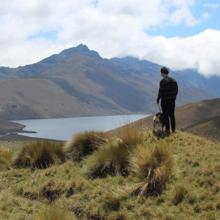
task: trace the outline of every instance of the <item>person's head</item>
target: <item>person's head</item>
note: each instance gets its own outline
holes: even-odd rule
[[[161,76],[165,78],[166,77],[167,77],[169,73],[169,69],[166,67],[162,67],[160,71],[161,72]]]

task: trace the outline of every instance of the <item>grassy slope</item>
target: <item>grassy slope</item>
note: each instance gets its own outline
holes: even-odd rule
[[[220,116],[218,117],[213,118],[215,119],[208,120],[204,122],[197,124],[188,128],[187,127],[187,131],[191,132],[191,133],[205,137],[210,138],[214,140],[220,141]]]
[[[217,99],[206,100],[198,102],[185,105],[181,107],[177,108],[176,114],[177,122],[179,128],[185,129],[196,124],[198,124],[216,117],[220,116],[220,100],[219,98]]]
[[[220,116],[220,97],[219,99],[215,99],[207,100],[202,101],[188,104],[176,108],[176,113],[175,111],[177,124],[179,129],[185,129],[192,126],[214,118]],[[135,123],[139,126],[139,124],[144,124],[148,126],[148,127],[152,127],[152,116],[142,119]]]
[[[119,176],[92,180],[87,178],[83,173],[82,166],[83,162],[75,164],[69,161],[61,165],[57,165],[44,170],[18,169],[12,169],[0,172],[0,213],[1,219],[24,219],[31,216],[40,208],[50,203],[51,200],[55,200],[60,207],[66,207],[70,212],[80,215],[79,219],[86,215],[88,219],[193,219],[220,219],[220,167],[219,163],[220,151],[220,145],[195,136],[180,132],[170,137],[163,140],[157,140],[148,132],[146,132],[147,139],[146,144],[150,145],[156,142],[163,143],[171,148],[172,153],[175,160],[175,169],[174,174],[166,189],[160,196],[154,197],[138,197],[130,195],[130,190],[134,187],[136,180],[131,176],[126,178]],[[177,188],[184,188],[186,193],[184,193],[183,201],[176,205],[173,202]]]
[[[176,108],[176,118],[177,128],[188,132],[193,133],[202,137],[206,137],[218,141],[220,138],[220,130],[219,132],[220,124],[220,99],[218,98],[219,99],[206,100],[181,106]],[[137,128],[144,127],[148,127],[152,128],[153,124],[153,120],[151,115],[148,117],[140,120],[136,122],[134,122],[134,124]]]

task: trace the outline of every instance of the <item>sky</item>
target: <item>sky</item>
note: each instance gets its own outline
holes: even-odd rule
[[[0,0],[0,66],[14,67],[34,63],[53,54],[82,43],[87,45],[90,49],[95,50],[102,56],[106,58],[129,56],[133,56],[167,66],[173,70],[195,69],[205,76],[220,75],[220,21],[219,17],[220,9],[220,0],[61,0]]]

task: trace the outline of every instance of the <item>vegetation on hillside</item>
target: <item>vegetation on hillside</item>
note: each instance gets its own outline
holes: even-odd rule
[[[63,148],[60,143],[58,143],[47,141],[41,140],[43,141],[37,141],[29,143],[20,148],[15,154],[12,162],[15,167],[20,168],[30,167],[34,169],[36,168],[40,169],[41,168],[46,168],[52,165],[52,164],[64,162],[65,158],[63,151]]]
[[[150,131],[136,132],[133,127],[115,136],[101,136],[101,142],[90,142],[88,153],[83,150],[79,160],[68,159],[65,148],[54,142],[35,142],[23,146],[18,153],[0,147],[0,162],[3,158],[9,166],[0,170],[0,215],[2,220],[7,219],[15,220],[22,219],[45,220],[68,219],[111,220],[155,219],[220,219],[220,213],[220,171],[219,159],[220,153],[220,144],[208,141],[202,138],[181,132],[176,133],[162,140],[154,137]],[[75,153],[78,145],[80,149],[86,149],[89,138],[94,139],[94,134],[88,137],[88,133],[82,133],[78,139],[74,139],[73,143],[78,143],[73,148]],[[46,153],[46,157],[42,157],[43,152]],[[15,161],[19,161],[16,166]]]
[[[171,176],[173,168],[173,159],[168,148],[168,146],[161,143],[160,145],[152,146],[147,146],[141,145],[136,148],[132,156],[131,162],[131,166],[134,173],[137,177],[139,177],[142,182],[136,190],[140,195],[157,195],[161,193],[165,187],[168,181]]]
[[[86,166],[85,168],[86,172],[89,176],[93,178],[98,177],[107,177],[105,176],[110,175],[114,176],[119,175],[126,176],[128,173],[128,166],[129,152],[129,148],[125,145],[119,141],[116,140],[112,140],[105,144],[97,151],[90,157],[85,161]]]
[[[67,220],[75,220],[75,219],[70,213],[65,210],[65,207],[62,207],[62,208],[56,205],[50,205],[52,206],[47,206],[41,209],[34,214],[33,219],[34,220]]]
[[[98,132],[88,131],[83,133],[77,133],[79,134],[73,136],[64,146],[64,152],[67,158],[72,160],[75,161],[79,161],[81,160],[86,156],[93,153],[93,152],[99,148],[99,146],[106,142],[107,138],[104,132]]]
[[[220,140],[220,98],[215,99],[205,100],[198,102],[196,102],[177,107],[176,112],[176,120],[179,129],[185,132],[192,133],[196,135],[204,138],[205,137],[210,140],[219,142]],[[146,127],[153,128],[153,115],[150,116],[142,119],[135,122],[134,121],[134,126],[135,126],[140,129],[144,124],[145,126]]]
[[[9,149],[4,147],[0,147],[0,171],[9,169],[10,167],[10,161],[12,157],[12,151]]]
[[[213,118],[194,125],[188,128],[187,127],[187,131],[196,135],[199,135],[215,141],[220,141],[220,116]]]
[[[93,178],[96,177],[105,177],[108,175],[116,176],[117,175],[127,176],[130,171],[129,163],[130,157],[133,151],[138,144],[143,144],[145,140],[144,133],[139,131],[130,125],[125,127],[115,136],[111,137],[109,136],[103,144],[99,148],[96,152],[85,160],[85,171],[87,175]]]

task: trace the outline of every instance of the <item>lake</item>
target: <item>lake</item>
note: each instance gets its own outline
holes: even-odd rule
[[[24,134],[25,136],[43,138],[61,140],[67,140],[73,135],[79,132],[88,131],[106,131],[111,130],[129,123],[143,118],[148,115],[142,115],[125,115],[107,116],[85,117],[62,118],[44,119],[23,120],[19,120],[15,121],[26,126],[24,131],[33,131],[37,133],[18,133],[20,134]]]

